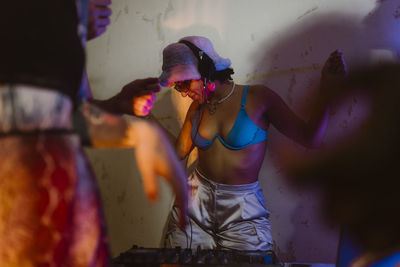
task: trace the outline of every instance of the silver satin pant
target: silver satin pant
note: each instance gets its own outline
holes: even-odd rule
[[[165,236],[166,247],[173,247],[190,248],[195,249],[199,246],[203,249],[216,249],[257,250],[268,250],[272,249],[272,241],[269,218],[269,212],[266,207],[263,193],[258,181],[250,184],[240,185],[229,185],[216,183],[206,178],[196,169],[190,177],[188,181],[190,198],[188,223],[183,231],[178,226],[179,208],[174,205],[169,217],[167,232]]]

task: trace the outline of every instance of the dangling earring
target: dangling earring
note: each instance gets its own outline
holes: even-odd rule
[[[207,88],[207,81],[204,77],[204,79],[202,79],[203,85],[203,101],[204,99],[203,103],[205,103],[207,101],[209,94]]]
[[[209,92],[213,92],[215,89],[215,83],[211,82],[210,81],[207,85],[207,89]]]
[[[203,88],[205,93],[205,101],[208,101],[208,98],[215,89],[215,83],[211,82],[208,82],[206,79],[203,84]]]

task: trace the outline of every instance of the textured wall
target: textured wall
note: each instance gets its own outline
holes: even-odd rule
[[[235,72],[234,78],[237,83],[263,83],[276,91],[301,116],[307,114],[307,108],[299,109],[310,101],[309,96],[316,93],[322,65],[330,52],[336,49],[343,49],[350,69],[360,64],[392,58],[399,54],[400,35],[390,34],[399,31],[400,1],[350,0],[187,0],[114,0],[112,6],[113,11],[112,22],[106,34],[88,44],[88,73],[95,97],[106,98],[119,91],[122,86],[133,79],[160,75],[162,60],[161,52],[164,46],[186,35],[204,35],[211,39],[221,56],[231,58]],[[88,149],[88,153],[96,172],[103,198],[113,254],[117,255],[134,244],[151,247],[160,245],[161,234],[172,198],[169,188],[163,182],[161,201],[154,205],[146,203],[131,150],[100,150]],[[319,196],[312,192],[296,192],[285,182],[273,160],[278,144],[289,141],[271,127],[269,133],[269,148],[260,175],[260,179],[272,217],[273,236],[278,254],[284,261],[321,262],[332,263],[335,259],[338,234],[338,228],[321,220]],[[325,145],[332,145],[334,139],[347,133],[358,124],[363,114],[362,99],[355,97],[345,101],[333,110]],[[154,114],[172,133],[177,133],[190,101],[165,88],[158,96]]]

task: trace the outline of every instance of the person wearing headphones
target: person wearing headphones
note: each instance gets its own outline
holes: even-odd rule
[[[194,148],[198,148],[198,165],[188,180],[190,194],[188,223],[184,229],[178,229],[177,222],[180,211],[177,206],[173,206],[168,223],[168,228],[165,239],[168,246],[210,249],[261,250],[271,250],[273,243],[268,211],[258,179],[268,142],[268,128],[272,125],[289,138],[306,147],[315,148],[319,146],[325,133],[329,116],[328,93],[324,85],[335,79],[345,75],[346,69],[341,52],[336,51],[331,54],[322,71],[321,90],[322,105],[318,107],[307,122],[298,117],[285,103],[279,95],[265,85],[237,85],[231,77],[233,71],[230,60],[219,56],[209,39],[199,36],[187,36],[167,46],[163,51],[163,71],[160,77],[161,85],[170,87],[178,91],[184,97],[189,96],[193,101],[187,112],[183,125],[176,142],[177,155],[183,160]]]

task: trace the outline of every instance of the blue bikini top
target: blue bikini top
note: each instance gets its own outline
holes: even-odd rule
[[[199,112],[199,109],[196,110],[192,123],[191,135],[192,141],[195,145],[202,150],[206,150],[212,145],[217,137],[223,145],[228,148],[234,150],[239,150],[251,145],[265,141],[267,138],[267,131],[260,128],[254,123],[248,115],[245,107],[246,101],[247,90],[249,86],[247,85],[243,90],[241,106],[239,113],[233,126],[225,140],[218,134],[211,140],[206,139],[201,136],[198,132],[197,120]]]

